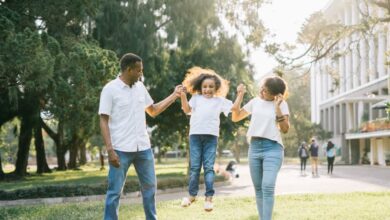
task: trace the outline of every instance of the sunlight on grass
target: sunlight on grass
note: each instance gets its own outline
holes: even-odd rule
[[[381,193],[363,193],[329,194],[319,195],[317,194],[277,196],[275,204],[274,217],[275,220],[302,220],[300,219],[315,220],[343,220],[347,219],[360,220],[383,220],[390,219],[390,192],[385,192]],[[255,203],[255,199],[251,197],[216,197],[214,203],[216,208],[211,212],[207,212],[203,211],[203,200],[201,199],[187,208],[181,208],[179,200],[160,202],[157,207],[159,219],[163,220],[202,219],[213,219],[217,220],[226,219],[238,220],[236,219],[254,220],[258,219]],[[43,206],[45,205],[4,208],[0,208],[0,215],[7,219],[102,219],[103,211],[103,201],[97,202]],[[120,213],[120,219],[144,219],[143,210],[141,204],[131,204],[125,202],[121,204]]]

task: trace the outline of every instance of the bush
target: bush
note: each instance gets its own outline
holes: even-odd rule
[[[59,185],[45,186],[26,189],[21,189],[9,191],[0,190],[0,200],[10,200],[25,199],[42,198],[65,197],[83,196],[92,195],[102,195],[106,193],[107,187],[107,183],[102,184],[78,185]],[[162,190],[170,188],[183,187],[188,186],[188,179],[180,177],[173,177],[171,178],[167,178],[161,179],[157,181],[157,188]],[[139,184],[137,180],[127,180],[124,189],[124,193],[136,192],[140,190]],[[216,176],[215,180],[216,182],[225,180],[223,176]],[[203,177],[200,178],[200,183],[203,183]]]

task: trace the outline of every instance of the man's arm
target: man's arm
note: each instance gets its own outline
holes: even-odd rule
[[[152,117],[155,117],[161,113],[173,103],[180,95],[182,88],[182,87],[183,86],[180,85],[176,86],[174,92],[166,98],[158,103],[157,104],[153,104],[148,107],[147,107],[145,111]]]
[[[118,156],[114,150],[111,141],[110,132],[108,127],[109,115],[101,114],[100,117],[100,124],[101,132],[108,154],[108,159],[110,164],[118,168],[120,165],[120,161]]]

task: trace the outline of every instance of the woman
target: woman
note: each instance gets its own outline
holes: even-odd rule
[[[247,135],[251,138],[249,150],[248,154],[249,160],[251,178],[255,189],[257,207],[259,215],[259,219],[268,220],[272,219],[272,214],[274,203],[274,191],[276,178],[282,164],[283,158],[283,145],[280,132],[287,133],[289,129],[289,113],[288,106],[284,99],[287,93],[287,85],[285,81],[278,76],[266,78],[261,85],[259,96],[252,99],[242,108],[240,107],[245,91],[245,87],[241,84],[237,89],[238,94],[232,109],[232,120],[235,122],[242,120],[251,114],[251,119]]]
[[[328,141],[326,150],[327,154],[328,170],[328,174],[332,175],[333,171],[334,159],[335,161],[336,150],[334,144],[330,141]]]

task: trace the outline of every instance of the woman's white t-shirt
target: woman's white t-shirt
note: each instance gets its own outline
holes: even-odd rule
[[[190,129],[190,134],[208,134],[212,135],[219,136],[220,114],[223,112],[227,117],[231,110],[233,103],[229,100],[221,97],[217,97],[207,98],[202,95],[194,94],[188,103],[191,108]]]
[[[246,136],[253,137],[261,137],[276,141],[283,146],[282,140],[279,129],[277,125],[276,118],[275,105],[274,101],[268,101],[264,100],[259,97],[256,97],[249,101],[243,108],[247,112],[252,115],[251,118],[249,128]],[[283,115],[289,115],[289,111],[287,103],[284,100],[280,105],[281,111]]]

